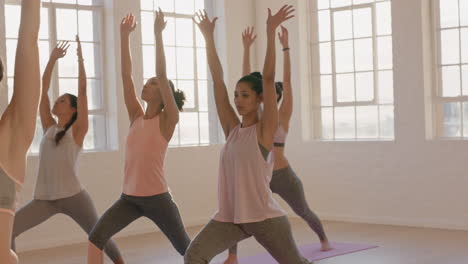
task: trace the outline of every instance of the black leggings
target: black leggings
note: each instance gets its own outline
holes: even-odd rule
[[[107,241],[114,235],[134,221],[143,216],[152,220],[168,238],[180,255],[184,255],[186,250],[190,243],[190,240],[186,232],[176,204],[172,199],[170,192],[146,197],[139,197],[122,194],[119,200],[116,201],[113,206],[106,211],[100,219],[90,234],[89,239],[96,247],[102,250]]]

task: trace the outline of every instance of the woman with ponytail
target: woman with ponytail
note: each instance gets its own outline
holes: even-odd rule
[[[69,47],[69,42],[61,42],[53,50],[43,76],[43,94],[40,104],[40,114],[44,135],[41,142],[39,156],[39,168],[34,197],[35,198],[17,212],[13,228],[12,247],[15,251],[15,238],[24,232],[40,224],[56,214],[65,214],[77,222],[88,235],[98,220],[98,215],[89,194],[83,188],[78,179],[78,159],[83,147],[83,142],[88,130],[88,116],[87,85],[86,76],[79,37],[76,36],[79,72],[78,85],[78,97],[68,93],[61,96],[57,99],[51,111],[48,95],[53,68],[57,60],[65,56]],[[106,252],[114,263],[124,263],[115,244],[111,241],[107,245]],[[58,122],[53,118],[52,114],[56,116]]]

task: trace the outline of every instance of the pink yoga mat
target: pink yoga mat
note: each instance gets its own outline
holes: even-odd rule
[[[333,249],[329,251],[324,252],[320,250],[320,243],[314,243],[314,244],[299,246],[300,251],[302,255],[306,258],[311,261],[316,261],[337,256],[348,254],[356,252],[370,249],[377,248],[377,246],[369,245],[346,243],[331,243]],[[271,255],[267,253],[262,254],[240,258],[239,264],[278,264]]]

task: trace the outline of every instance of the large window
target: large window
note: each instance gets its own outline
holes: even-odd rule
[[[89,130],[84,143],[84,150],[102,150],[107,148],[106,131],[106,113],[103,78],[102,41],[101,24],[103,8],[100,0],[43,0],[39,38],[40,62],[42,74],[48,61],[50,51],[54,48],[58,41],[70,41],[71,45],[66,56],[57,63],[51,83],[49,96],[52,104],[57,97],[64,93],[78,94],[78,67],[77,63],[75,35],[79,34],[82,42],[83,54],[88,81],[88,97],[90,113],[89,122]],[[21,10],[19,0],[7,0],[5,5],[6,49],[6,54],[8,85],[8,95],[10,100],[12,95],[15,58]],[[39,118],[38,118],[36,135],[30,152],[38,152],[39,144],[42,137],[42,130]]]
[[[153,27],[155,16],[155,11],[160,7],[165,13],[167,24],[163,37],[166,57],[168,77],[172,80],[177,88],[185,92],[187,99],[183,110],[180,114],[180,120],[170,144],[172,146],[203,145],[214,143],[210,138],[209,106],[207,65],[205,41],[201,33],[193,22],[192,17],[196,10],[205,9],[205,0],[141,0],[141,20],[143,67],[143,81],[155,76],[155,41],[153,33]],[[217,126],[217,121],[212,123]]]
[[[386,140],[394,138],[393,76],[391,10],[391,0],[317,0],[313,17],[312,43],[313,63],[312,71],[314,82],[312,95],[314,104],[314,124],[316,128],[314,134],[317,139],[330,140]]]
[[[436,136],[443,138],[468,138],[468,0],[434,0],[435,25],[437,54],[435,95],[434,99],[436,119]]]

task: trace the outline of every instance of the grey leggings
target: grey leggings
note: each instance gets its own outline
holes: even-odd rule
[[[310,209],[306,200],[302,182],[297,176],[290,166],[274,171],[270,185],[272,192],[277,194],[287,202],[297,215],[306,221],[311,228],[318,236],[321,242],[327,240],[325,232],[321,222],[316,214]],[[229,253],[233,254],[237,254],[237,244],[229,249]]]
[[[221,222],[211,220],[203,229],[192,242],[189,247],[185,256],[185,264],[208,264],[215,256],[239,242],[252,236],[281,264],[307,264],[311,263],[300,255],[292,235],[291,228],[287,218],[284,216],[265,220],[261,222],[242,224],[237,224]]]
[[[186,232],[176,204],[172,199],[171,193],[164,193],[153,196],[145,197],[139,197],[122,194],[120,199],[115,202],[113,206],[106,211],[96,225],[90,234],[89,239],[97,248],[102,249],[105,244],[112,236],[120,231],[134,221],[143,216],[147,217],[155,223],[166,236],[181,255],[184,255],[187,248],[190,243],[190,240]]]
[[[53,200],[33,200],[19,210],[16,214],[13,230],[12,243],[12,249],[16,251],[15,244],[15,239],[24,232],[42,223],[54,215],[61,213],[70,217],[81,226],[81,227],[88,235],[98,220],[97,213],[89,194],[84,190],[77,194],[68,198]],[[114,262],[122,258],[114,242],[110,241],[106,246],[106,253]]]

